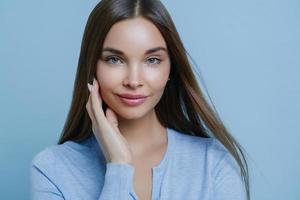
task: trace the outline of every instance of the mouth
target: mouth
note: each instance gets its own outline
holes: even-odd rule
[[[137,98],[128,98],[118,95],[117,95],[121,101],[123,103],[129,106],[137,106],[145,102],[147,98],[146,96]]]

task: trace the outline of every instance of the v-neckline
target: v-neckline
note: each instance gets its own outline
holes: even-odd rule
[[[159,164],[151,168],[151,171],[159,171],[164,168],[169,158],[172,147],[172,139],[173,141],[172,134],[172,129],[166,127],[167,131],[167,145],[166,150],[162,159]],[[96,149],[97,149],[97,154],[101,156],[104,160],[105,162],[105,158],[102,152],[103,151],[100,151],[99,145],[95,135],[93,134],[95,133],[91,133],[91,137],[90,140],[91,148]]]
[[[167,145],[166,150],[162,159],[159,164],[151,168],[152,172],[156,171],[160,171],[164,168],[166,164],[169,159],[170,154],[172,145],[172,135],[171,131],[167,126]]]

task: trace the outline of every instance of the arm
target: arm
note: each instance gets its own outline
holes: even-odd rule
[[[214,184],[213,188],[214,188],[213,192],[214,200],[246,200],[246,193],[244,185],[242,179],[239,166],[238,165],[233,156],[228,152],[226,152],[221,159],[217,165],[214,171]]]
[[[37,165],[32,164],[30,170],[30,189],[31,199],[34,200],[63,200],[64,198],[60,190],[44,172],[36,166]]]
[[[104,183],[101,194],[99,198],[99,200],[116,200],[114,199],[123,200],[138,200],[137,196],[134,193],[132,189],[133,176],[134,172],[134,168],[131,164],[122,163],[108,162],[106,165],[107,169],[106,170]]]
[[[30,189],[31,200],[64,200],[65,198],[62,192],[59,187],[55,182],[54,177],[56,176],[51,169],[51,166],[54,166],[55,158],[52,152],[47,151],[39,155],[34,158],[31,164],[30,173]],[[134,171],[134,167],[130,164],[110,162],[106,164],[106,172],[104,178],[104,182],[102,190],[98,200],[139,200],[133,191],[132,183]]]

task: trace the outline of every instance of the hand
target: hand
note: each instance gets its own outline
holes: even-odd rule
[[[119,130],[118,125],[118,120],[116,115],[113,110],[108,107],[106,110],[106,117],[102,108],[102,99],[99,90],[99,86],[98,82],[94,77],[93,85],[88,84],[88,88],[90,92],[90,95],[87,102],[86,107],[89,115],[92,121],[92,129],[101,148],[105,156],[107,162],[112,162],[132,164],[132,154],[129,146],[126,140]]]

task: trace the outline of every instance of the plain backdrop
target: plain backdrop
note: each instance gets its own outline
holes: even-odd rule
[[[262,0],[242,1],[238,0],[216,1],[186,1],[164,0],[163,2],[171,14],[186,48],[195,62],[204,80],[209,94],[226,126],[247,151],[249,160],[252,196],[254,200],[300,200],[300,147],[299,143],[300,135],[299,121],[300,105],[300,0]],[[0,199],[29,199],[29,164],[34,155],[49,145],[56,144],[63,127],[70,104],[83,31],[89,14],[98,1],[92,0],[66,0],[62,1],[26,0],[0,0],[0,153],[1,158],[0,165]]]

